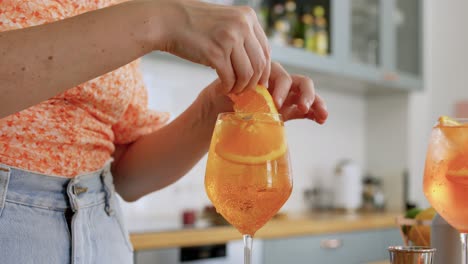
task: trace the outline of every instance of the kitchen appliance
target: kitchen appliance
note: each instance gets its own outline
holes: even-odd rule
[[[332,209],[333,205],[333,195],[332,191],[321,186],[315,186],[317,187],[306,189],[304,191],[304,198],[308,208],[309,209],[313,211],[321,211],[328,210]]]
[[[351,212],[356,210],[361,207],[362,201],[362,172],[360,166],[355,162],[351,160],[341,160],[337,165],[335,169],[334,185],[334,209],[344,209]]]
[[[385,204],[385,199],[381,184],[381,180],[375,177],[371,176],[366,176],[363,180],[362,204],[362,208],[366,211],[379,211],[384,210]]]
[[[180,262],[189,262],[205,260],[212,259],[222,259],[226,257],[226,244],[219,244],[215,245],[209,245],[189,247],[184,247],[180,248],[179,254],[179,258]]]

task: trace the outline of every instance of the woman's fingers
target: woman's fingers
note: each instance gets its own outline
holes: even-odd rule
[[[318,95],[316,95],[314,103],[311,107],[308,112],[304,114],[302,110],[295,104],[283,107],[285,108],[280,111],[284,116],[285,120],[298,119],[304,119],[304,118],[316,121],[317,123],[321,124],[325,123],[325,122],[328,117],[328,112],[326,108],[325,104],[322,98]]]
[[[266,60],[263,52],[259,42],[255,37],[246,39],[244,46],[247,54],[250,61],[251,67],[253,70],[252,75],[248,81],[248,85],[243,88],[248,88],[252,89],[258,84],[261,77],[266,66]]]
[[[265,59],[265,67],[260,78],[259,83],[265,86],[267,86],[270,75],[271,67],[271,49],[268,40],[264,31],[260,25],[259,23],[255,23],[254,28],[254,32],[262,48]]]
[[[303,76],[292,75],[292,84],[280,110],[280,112],[283,116],[285,120],[298,119],[303,119],[305,118],[313,120],[322,125],[326,120],[328,116],[328,112],[324,101],[320,95],[316,94],[310,79]],[[310,105],[309,105],[311,101],[314,102]]]
[[[324,117],[320,114],[318,114],[311,109],[308,113],[304,114],[299,108],[297,105],[292,105],[288,107],[284,107],[280,112],[282,115],[285,121],[296,119],[309,119],[321,124],[325,123],[327,116]]]
[[[245,49],[235,48],[231,56],[232,67],[235,74],[235,83],[232,88],[231,92],[238,93],[244,90],[247,86],[251,80],[254,75],[254,70],[252,64],[251,66],[251,61],[248,54]]]
[[[310,110],[309,109],[309,113],[313,113],[313,115],[316,121],[322,124],[323,123],[325,122],[328,117],[328,113],[326,105],[323,99],[319,95],[315,95],[315,100]]]
[[[288,94],[284,102],[282,107],[288,107],[292,105],[296,105],[296,102],[299,101],[300,95],[298,92],[292,89],[291,89]]]
[[[269,83],[269,88],[278,109],[280,109],[283,105],[288,95],[291,88],[292,83],[292,79],[290,75],[286,71],[279,63],[273,62],[271,65],[271,71]]]
[[[280,111],[280,113],[285,121],[296,119],[302,119],[306,117],[306,116],[302,111],[298,109],[297,105],[292,105],[283,107]]]
[[[270,62],[269,57],[269,50],[265,35],[259,24],[255,11],[251,8],[246,6],[240,8],[243,10],[247,27],[245,27],[242,31],[245,35],[243,46],[237,45],[233,48],[235,52],[238,49],[244,49],[247,55],[251,67],[252,73],[245,86],[239,88],[237,84],[235,89],[232,90],[235,92],[240,92],[247,88],[253,89],[261,80],[261,78],[269,78],[265,71]],[[236,76],[238,80],[241,79],[241,83],[245,82],[244,76]],[[234,65],[234,69],[238,69],[238,65]],[[258,31],[260,27],[261,32]]]
[[[315,98],[315,90],[313,82],[311,79],[305,76],[297,75],[292,75],[291,77],[293,81],[293,85],[292,89],[294,90],[298,90],[300,94],[300,98],[299,99],[296,103],[299,108],[304,114],[309,112],[310,108],[314,102]]]
[[[272,94],[278,108],[281,108],[287,99],[289,104],[293,103],[297,105],[303,114],[307,113],[314,102],[315,94],[314,84],[311,79],[305,76],[297,75],[289,75],[285,69],[278,63],[274,62],[271,69],[270,86],[272,90]],[[293,92],[300,93],[300,97],[293,97],[298,100],[294,102],[290,101],[291,97],[288,96]]]
[[[217,91],[226,94],[231,91],[234,86],[236,82],[236,75],[232,66],[231,58],[228,55],[226,58],[218,59],[218,60],[214,62],[214,67],[219,77],[220,81],[223,84],[220,86],[221,90]]]

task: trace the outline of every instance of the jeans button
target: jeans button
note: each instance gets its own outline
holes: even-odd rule
[[[82,193],[87,192],[88,188],[87,187],[83,187],[75,185],[73,187],[73,193],[76,195],[78,195]]]

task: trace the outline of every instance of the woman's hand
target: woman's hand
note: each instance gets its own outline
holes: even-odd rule
[[[279,63],[273,62],[271,65],[271,73],[269,81],[269,90],[272,95],[276,105],[283,117],[285,121],[295,119],[309,119],[321,124],[325,122],[328,116],[328,112],[324,101],[315,91],[313,81],[309,78],[305,76],[288,74]],[[218,113],[222,112],[233,111],[232,102],[226,95],[218,93],[222,85],[221,81],[217,79],[201,92],[199,99],[200,103],[207,106],[203,112],[205,118],[215,120]]]
[[[300,75],[289,75],[287,72],[279,63],[273,62],[272,65],[271,76],[269,82],[269,90],[272,95],[276,105],[283,117],[285,121],[293,119],[300,119],[304,118],[316,121],[317,123],[322,124],[325,122],[328,116],[328,112],[324,100],[315,91],[313,81],[308,77]]]
[[[270,49],[266,36],[257,19],[255,12],[249,7],[241,7],[217,5],[191,0],[159,0],[155,2],[158,8],[164,12],[157,12],[164,17],[158,20],[165,24],[156,28],[165,32],[160,37],[156,48],[170,53],[193,62],[205,65],[215,69],[223,85],[218,86],[219,93],[226,94],[230,92],[238,93],[247,88],[252,88],[258,83],[266,85],[270,74]]]

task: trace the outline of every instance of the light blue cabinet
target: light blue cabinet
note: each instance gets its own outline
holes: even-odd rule
[[[423,53],[423,0],[330,0],[331,20],[330,25],[331,53],[325,57],[297,48],[270,43],[272,50],[272,59],[279,62],[287,68],[289,72],[304,74],[313,78],[318,87],[334,88],[345,91],[374,92],[402,92],[420,90],[424,88]],[[154,53],[157,58],[172,59],[174,57],[159,53]],[[256,0],[242,0],[242,4],[248,2],[259,2]],[[213,2],[232,2],[220,0],[206,0]]]
[[[423,29],[422,17],[423,9],[423,0],[346,0],[339,3],[348,11],[341,17],[348,26],[344,31],[343,38],[345,56],[343,69],[346,75],[352,76],[391,88],[401,88],[411,90],[423,89],[422,33]]]
[[[392,245],[402,245],[402,240],[398,230],[395,228],[343,233],[274,239],[254,239],[254,245],[253,264],[307,264],[311,263],[318,264],[340,263],[353,264],[361,264],[388,259],[388,253],[387,248]],[[182,263],[180,260],[180,248],[167,248],[169,249],[148,250],[135,252],[135,264],[171,264]],[[192,261],[187,263],[200,264],[233,264],[242,263],[243,255],[243,242],[239,240],[227,242],[226,256],[217,258]]]
[[[366,87],[366,89],[408,91],[423,89],[423,0],[330,0],[330,18],[331,53],[327,56],[320,56],[300,49],[272,44],[272,58],[282,63],[294,71],[308,74],[314,78],[318,74],[325,74],[325,80],[337,79],[333,86],[345,86],[340,88],[347,89],[346,86],[354,86]],[[259,2],[251,0],[250,2]]]
[[[334,263],[359,264],[388,259],[388,246],[401,244],[402,240],[397,229],[385,229],[372,231],[344,233],[315,236],[296,237],[292,238],[271,240],[264,240],[263,245],[263,253],[264,263],[273,264],[278,264],[291,263],[300,264],[313,263],[317,264]]]

